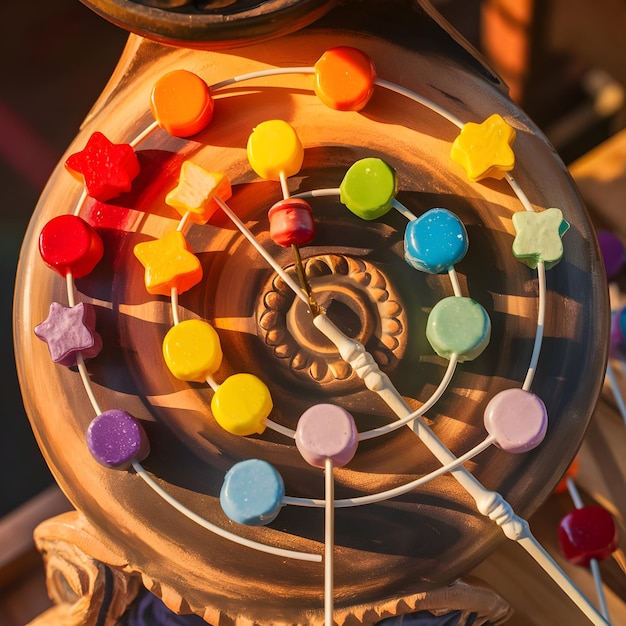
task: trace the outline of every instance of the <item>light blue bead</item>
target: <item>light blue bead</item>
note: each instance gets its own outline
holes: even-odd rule
[[[267,462],[257,459],[249,459],[236,464],[226,473],[220,494],[220,503],[225,514],[232,520],[241,524],[253,526],[267,525],[275,519],[281,508],[285,493],[283,479],[275,468]]]
[[[460,219],[453,213],[446,209],[440,208],[433,208],[418,218],[409,222],[405,232],[405,259],[409,265],[421,271],[433,274],[446,272],[455,264],[462,260],[468,249],[468,239],[466,230]]]

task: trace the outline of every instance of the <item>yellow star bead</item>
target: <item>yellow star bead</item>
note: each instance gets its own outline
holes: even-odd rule
[[[225,202],[232,196],[232,191],[230,181],[224,173],[210,172],[189,160],[182,163],[178,186],[168,193],[166,197],[166,203],[177,210],[183,216],[189,212],[191,221],[200,224],[205,224],[220,207],[214,198],[218,197]]]
[[[137,244],[134,248],[134,253],[145,269],[144,279],[146,288],[149,294],[170,296],[172,288],[176,288],[179,293],[184,293],[202,280],[202,269],[199,259],[192,253],[188,249],[184,235],[178,231],[173,231],[159,239]]]
[[[166,335],[163,341],[163,355],[168,368],[177,379],[185,381],[204,382],[219,369],[223,355],[218,334],[210,324],[201,320],[186,320],[172,327]]]
[[[223,429],[235,435],[246,436],[254,434],[262,434],[266,428],[265,421],[274,406],[268,388],[259,378],[251,374],[239,373],[229,377],[220,385],[212,399],[211,408],[214,418]]]
[[[513,169],[515,162],[515,156],[511,147],[516,135],[515,131],[499,114],[493,114],[480,124],[470,122],[465,124],[452,145],[450,156],[453,161],[464,168],[470,181],[476,182],[485,178],[493,178],[500,179],[504,177],[505,173]]]

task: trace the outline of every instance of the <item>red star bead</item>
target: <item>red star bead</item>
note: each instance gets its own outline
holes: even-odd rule
[[[105,202],[125,192],[130,191],[133,179],[138,175],[140,168],[137,157],[132,147],[128,144],[115,144],[110,141],[100,132],[94,132],[83,150],[70,156],[65,163],[66,168],[79,180],[85,183],[88,195],[101,202]]]
[[[558,530],[559,541],[562,553],[573,564],[588,567],[591,559],[602,560],[607,558],[618,548],[618,536],[613,518],[609,512],[602,507],[594,506],[588,506],[572,511],[561,520]]]

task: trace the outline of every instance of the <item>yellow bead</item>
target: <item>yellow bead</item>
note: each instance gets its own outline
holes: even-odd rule
[[[304,156],[304,149],[296,132],[287,122],[280,120],[272,120],[263,122],[255,127],[248,140],[247,147],[247,153],[249,162],[254,171],[263,179],[279,181],[282,174],[287,177],[297,174],[301,168]]]
[[[222,359],[222,353],[219,336],[213,327],[206,322],[199,320],[188,320],[180,323],[170,329],[163,340],[163,353],[168,369],[178,379],[186,381],[203,382],[210,376],[219,369]]]
[[[211,402],[211,408],[214,418],[223,429],[233,434],[244,436],[263,433],[265,429],[265,420],[273,409],[273,404],[269,390],[265,384],[258,378],[251,374],[240,373],[231,376],[224,381],[217,390]]]
[[[178,231],[171,231],[159,239],[139,243],[135,245],[134,250],[135,255],[145,268],[144,281],[148,293],[169,296],[173,287],[181,294],[202,281],[203,272],[199,259],[189,250],[183,233]]]
[[[232,191],[230,181],[224,173],[207,171],[200,166],[190,161],[186,161],[182,163],[178,186],[169,192],[166,197],[166,203],[174,208],[183,216],[189,212],[191,221],[200,224],[206,224],[213,214],[219,207],[215,199],[217,197],[224,201],[228,200],[232,195]]]
[[[465,124],[452,145],[450,155],[452,160],[464,168],[470,181],[476,182],[486,178],[502,179],[508,171],[512,170],[515,164],[515,156],[511,147],[516,135],[514,128],[507,124],[499,114],[493,114],[480,124],[469,122]]]

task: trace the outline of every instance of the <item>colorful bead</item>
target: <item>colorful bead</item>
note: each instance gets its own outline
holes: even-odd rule
[[[390,210],[397,191],[396,174],[394,169],[382,160],[377,158],[365,158],[354,163],[347,171],[340,185],[340,201],[352,212],[363,219],[370,220],[379,218]]]
[[[334,467],[342,467],[351,461],[355,454],[358,446],[358,432],[354,419],[350,413],[341,407],[331,404],[316,404],[303,413],[298,422],[295,439],[296,445],[300,453],[306,462],[315,467],[323,468],[327,459],[332,460]]]
[[[87,446],[95,460],[105,467],[123,470],[128,469],[134,460],[140,462],[146,458],[151,450],[144,430],[139,421],[127,412],[120,410],[108,410],[93,419],[87,431]]]
[[[254,434],[262,434],[266,428],[265,421],[273,408],[273,404],[269,389],[260,379],[251,374],[239,373],[229,377],[220,385],[212,399],[211,408],[214,418],[223,429],[235,435],[246,436]]]
[[[539,397],[532,393],[520,388],[512,388],[500,392],[491,399],[484,412],[484,422],[487,432],[495,438],[495,445],[508,452],[515,453],[522,453],[533,449],[543,441],[547,430],[548,419],[545,405]]]
[[[169,296],[173,287],[179,294],[188,290],[200,282],[203,274],[199,259],[192,253],[188,249],[184,235],[179,231],[172,231],[159,239],[137,244],[134,248],[134,254],[145,268],[144,281],[148,293]]]
[[[559,524],[558,531],[559,542],[562,553],[567,560],[576,565],[588,567],[591,559],[602,560],[607,558],[618,548],[618,536],[614,520],[610,513],[602,507],[594,506],[587,506],[574,510],[564,517]]]
[[[339,46],[326,51],[315,64],[315,76],[314,91],[321,101],[328,107],[341,111],[358,111],[364,108],[373,94],[376,77],[375,68],[370,58],[360,50],[345,46]]]
[[[311,242],[314,238],[316,230],[313,218],[313,211],[309,203],[299,198],[288,198],[278,202],[271,207],[268,213],[270,225],[270,238],[278,245],[285,247],[293,245],[305,245]]]
[[[104,249],[101,237],[93,227],[80,217],[68,214],[55,217],[46,224],[42,230],[39,239],[39,250],[44,263],[64,277],[71,273],[74,278],[80,278],[89,274],[103,257]]]
[[[304,157],[304,148],[295,130],[287,122],[280,120],[270,120],[261,123],[255,127],[248,140],[247,147],[247,154],[249,162],[254,171],[263,179],[279,181],[282,176],[289,177],[298,173],[301,169]]]
[[[455,353],[459,362],[471,360],[479,356],[488,345],[491,331],[491,324],[488,314],[482,306],[470,298],[450,296],[440,301],[433,307],[427,321],[426,336],[432,347],[438,355],[448,359]]]
[[[163,343],[163,355],[168,368],[177,379],[185,381],[204,382],[219,369],[223,356],[219,336],[213,327],[208,323],[201,320],[186,320],[172,327],[165,336]]]
[[[515,131],[499,114],[493,114],[483,122],[479,124],[470,122],[465,124],[452,145],[450,155],[452,160],[464,168],[470,181],[476,182],[485,178],[493,178],[500,179],[509,171],[513,169],[515,162],[515,156],[511,147],[516,135]]]
[[[280,512],[285,494],[283,479],[274,467],[265,461],[258,459],[249,459],[235,464],[226,474],[220,493],[220,503],[225,514],[232,520],[238,523],[253,526],[265,525],[271,523]]]
[[[150,102],[152,114],[159,125],[172,135],[178,137],[189,137],[202,131],[211,121],[214,109],[214,103],[208,86],[204,80],[192,72],[180,69],[170,72],[159,79],[153,88]]]
[[[460,219],[454,213],[442,208],[435,208],[428,211],[418,218],[409,222],[405,231],[405,259],[410,266],[427,273],[436,274],[448,271],[457,263],[463,259],[468,249],[468,239],[466,230]]]
[[[128,144],[115,144],[110,141],[100,132],[94,132],[83,150],[70,156],[66,161],[65,165],[69,172],[84,184],[89,196],[101,202],[105,202],[131,190],[132,182],[140,172],[140,164],[132,147]]]
[[[95,331],[96,315],[94,308],[90,305],[82,302],[72,307],[66,307],[56,302],[52,302],[46,319],[34,328],[35,335],[47,344],[53,362],[70,367],[76,366],[78,354],[82,355],[83,359],[94,358],[101,350],[103,345],[100,335]]]
[[[546,269],[550,269],[560,261],[563,254],[562,237],[569,228],[569,223],[563,219],[562,210],[555,208],[549,208],[541,212],[523,211],[515,213],[512,219],[516,234],[512,248],[514,256],[534,270],[539,262],[545,263]]]
[[[612,232],[600,230],[597,234],[598,241],[603,259],[606,273],[609,279],[615,278],[622,270],[626,261],[626,253],[624,245],[619,237]]]
[[[216,172],[209,172],[200,166],[190,161],[186,161],[182,163],[178,186],[168,193],[165,200],[168,205],[174,208],[183,216],[189,213],[191,221],[200,224],[206,224],[211,217],[219,207],[215,199],[217,197],[226,202],[232,195],[231,183],[225,174]]]

